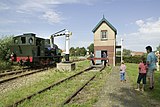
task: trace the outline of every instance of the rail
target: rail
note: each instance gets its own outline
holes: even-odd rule
[[[86,69],[71,76],[61,80],[46,87],[38,91],[23,98],[17,101],[13,104],[11,105],[6,106],[9,107],[14,107],[19,106],[17,105],[28,99],[30,99],[34,96],[36,96],[36,95],[46,91],[54,87],[55,86],[56,86],[68,80],[81,74],[93,68],[94,67],[90,67],[86,68]]]

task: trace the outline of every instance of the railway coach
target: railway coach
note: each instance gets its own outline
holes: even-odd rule
[[[57,45],[53,44],[52,45],[54,46],[51,46],[50,41],[50,39],[46,39],[38,37],[36,37],[36,34],[32,33],[26,33],[22,35],[20,35],[13,37],[12,46],[11,44],[10,49],[12,53],[11,57],[12,61],[15,61],[21,64],[22,65],[35,65],[33,66],[42,65],[46,65],[53,64],[57,62],[61,62],[61,55],[60,50]]]

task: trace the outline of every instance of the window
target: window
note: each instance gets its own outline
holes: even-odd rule
[[[37,38],[36,43],[37,46],[41,46],[42,41],[41,43],[41,41],[42,40]]]
[[[31,37],[29,40],[30,45],[31,44],[33,43],[33,39]]]
[[[25,44],[26,42],[26,38],[25,37],[21,37],[22,44]]]
[[[108,39],[108,34],[107,30],[102,30],[101,33],[101,39],[104,40]]]
[[[14,43],[17,44],[18,44],[18,40],[16,39],[14,39]]]

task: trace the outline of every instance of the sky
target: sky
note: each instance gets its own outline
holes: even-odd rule
[[[117,40],[117,44],[120,44],[121,37],[123,40],[123,44],[124,48],[129,50],[136,51],[145,52],[145,46],[151,45],[155,51],[160,44],[160,0],[0,0],[0,38],[1,38],[7,35],[20,35],[24,33],[35,33],[39,37],[50,38],[50,35],[63,29],[67,29],[72,32],[72,36],[70,38],[70,47],[83,47],[87,48],[94,40],[93,32],[92,31],[94,28],[103,17],[103,14],[107,21],[109,21],[117,30],[117,34],[116,36]],[[61,49],[65,49],[65,37],[64,36],[60,37],[56,37],[55,42]]]

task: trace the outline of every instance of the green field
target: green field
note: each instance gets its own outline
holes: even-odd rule
[[[149,89],[148,79],[147,82],[146,89],[144,93],[145,96],[151,98],[152,99],[156,99],[154,100],[160,101],[160,93],[159,95],[160,91],[160,71],[156,71],[155,74],[154,78],[155,76],[155,86],[154,90],[149,90],[148,87]],[[127,68],[127,73],[130,78],[130,80],[135,88],[136,88],[136,84],[138,75],[138,64],[128,63],[126,64]]]

